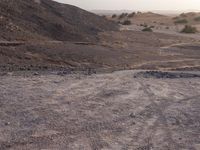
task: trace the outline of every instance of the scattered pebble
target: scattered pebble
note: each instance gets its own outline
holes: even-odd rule
[[[164,78],[172,79],[179,78],[200,78],[200,74],[184,73],[170,72],[154,71],[146,71],[144,72],[140,72],[134,75],[133,77],[135,78],[139,77],[150,78],[159,78],[157,79]]]

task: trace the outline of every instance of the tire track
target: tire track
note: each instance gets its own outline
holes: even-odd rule
[[[154,109],[155,113],[156,114],[158,115],[158,119],[157,119],[155,124],[151,127],[153,129],[151,134],[153,138],[154,134],[155,135],[158,124],[160,124],[164,127],[163,130],[164,130],[166,134],[165,134],[167,138],[166,139],[170,148],[170,149],[174,149],[187,148],[186,146],[180,145],[173,140],[172,135],[172,134],[168,125],[167,120],[163,112],[163,111],[171,105],[173,105],[173,103],[169,103],[168,101],[170,100],[165,100],[161,102],[158,104],[153,100],[157,98],[156,97],[151,90],[148,84],[144,84],[144,82],[140,82],[141,85],[143,90],[144,90],[144,94],[146,94],[149,98],[150,102],[151,100],[151,104],[152,105],[148,106],[152,108],[150,110]],[[155,114],[150,115],[152,116]],[[144,113],[146,110],[143,112]],[[143,133],[138,133],[141,134]]]

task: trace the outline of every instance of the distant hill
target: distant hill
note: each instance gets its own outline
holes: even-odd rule
[[[99,15],[110,15],[117,14],[118,15],[124,13],[130,13],[134,11],[132,10],[93,10],[89,11]]]
[[[143,25],[147,25],[147,24],[152,26],[156,26],[154,25],[158,23],[161,24],[168,24],[173,21],[171,21],[171,17],[161,14],[158,14],[153,12],[134,12],[130,13],[124,13],[117,15],[116,14],[111,16],[108,16],[107,18],[116,22],[127,25],[126,23],[127,21],[132,22],[129,24]]]
[[[200,12],[189,12],[187,13],[183,13],[178,16],[173,18],[176,22],[179,21],[177,22],[184,21],[186,22],[184,23],[195,25],[195,24],[199,25],[200,23]]]
[[[104,18],[71,5],[58,3],[51,0],[0,0],[0,40],[39,40],[41,39],[69,41],[85,41],[95,39],[97,33],[101,31],[114,30],[118,30],[118,25],[113,22],[109,21]]]

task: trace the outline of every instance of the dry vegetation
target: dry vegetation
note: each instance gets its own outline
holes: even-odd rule
[[[186,25],[193,26],[191,27],[196,28],[197,31],[195,32],[193,31],[194,34],[200,30],[200,22],[198,21],[200,16],[200,14],[198,13],[183,13],[175,17],[173,16],[162,15],[150,12],[134,12],[132,13],[123,13],[117,17],[117,16],[113,18],[111,16],[110,19],[112,20],[123,25],[123,22],[127,20],[131,22],[132,23],[128,24],[130,27],[128,29],[143,30],[152,30],[148,27],[154,27],[155,31],[158,31],[167,33],[166,29],[167,31],[168,29],[168,33],[174,32],[179,33],[183,33],[185,32],[181,32],[185,26]],[[140,28],[139,26],[143,26],[145,28]]]
[[[197,33],[198,32],[196,28],[188,25],[186,25],[181,32],[184,33]]]

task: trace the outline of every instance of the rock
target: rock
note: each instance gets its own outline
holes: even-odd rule
[[[133,78],[137,77],[152,78],[156,78],[161,79],[161,78],[165,79],[165,78],[169,79],[182,78],[198,78],[196,77],[200,78],[200,75],[196,74],[187,73],[171,72],[154,71],[153,71],[147,71],[143,72],[140,72],[133,76],[135,77]]]
[[[71,74],[71,70],[64,70],[66,71],[61,71],[57,72],[57,75],[63,76],[66,75]]]
[[[5,124],[6,126],[10,125],[10,122],[6,122]]]
[[[32,75],[36,76],[40,74],[38,72],[33,72],[35,73]]]
[[[56,84],[60,83],[60,81],[52,81]]]
[[[0,72],[0,76],[4,76],[9,75],[5,72]]]
[[[135,114],[134,113],[130,113],[129,116],[132,118],[136,118]]]
[[[13,74],[13,72],[8,72],[7,75],[12,76]]]
[[[134,122],[132,122],[132,125],[136,125],[136,123]]]

